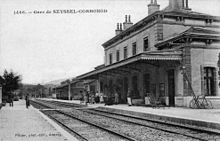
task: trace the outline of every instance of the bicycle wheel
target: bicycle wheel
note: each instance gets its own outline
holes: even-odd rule
[[[211,101],[206,99],[206,104],[207,102],[206,107],[206,109],[213,109],[214,108]]]
[[[196,109],[197,107],[197,105],[196,105],[194,100],[192,99],[189,104],[189,107],[193,109]]]

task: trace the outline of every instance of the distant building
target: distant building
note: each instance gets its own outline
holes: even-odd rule
[[[82,97],[82,93],[83,94],[85,89],[84,82],[80,80],[74,79],[72,79],[71,84],[71,95],[72,99],[77,100],[78,100]]]
[[[80,81],[76,79],[72,79],[70,82],[70,80],[66,80],[62,82],[61,83],[61,84],[54,88],[53,89],[53,98],[62,99],[66,100],[79,99],[85,88],[84,83],[83,85],[83,81]]]
[[[120,96],[120,103],[126,103],[126,99],[129,87],[132,91],[133,104],[143,103],[147,104],[149,102],[146,98],[150,93],[158,97],[162,97],[167,106],[189,106],[189,102],[192,98],[194,90],[195,95],[205,95],[213,101],[213,104],[217,104],[220,96],[219,80],[220,76],[218,63],[220,50],[220,34],[217,30],[220,26],[220,17],[213,16],[193,11],[189,8],[188,0],[169,0],[169,4],[165,9],[161,10],[159,5],[156,0],[151,0],[151,2],[148,6],[148,16],[135,24],[131,23],[131,16],[126,14],[124,24],[118,23],[115,31],[117,35],[112,38],[103,44],[105,57],[104,64],[92,71],[77,77],[77,79],[85,80],[88,79],[96,79],[98,82],[97,91],[109,96],[113,94],[116,88]],[[193,92],[190,88],[190,84],[192,84]]]

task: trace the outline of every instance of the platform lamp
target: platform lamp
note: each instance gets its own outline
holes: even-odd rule
[[[187,87],[190,87],[188,86],[192,84],[191,83],[187,74],[186,70],[186,66],[184,65],[182,65],[181,68],[183,77],[187,85]]]
[[[185,73],[186,69],[186,68],[183,64],[181,67],[182,73]]]

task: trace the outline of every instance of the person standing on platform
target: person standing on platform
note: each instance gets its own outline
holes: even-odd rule
[[[11,94],[9,92],[8,99],[9,105],[11,108]]]
[[[13,107],[14,95],[15,94],[11,94],[11,106]]]
[[[100,103],[104,103],[104,100],[103,93],[100,93]]]
[[[13,98],[14,100],[13,95],[11,92],[9,95],[9,103],[10,107],[13,107]]]
[[[91,104],[94,104],[95,102],[95,93],[93,92],[91,92]]]
[[[98,90],[95,94],[95,103],[99,103],[100,102],[100,98]]]
[[[116,104],[120,103],[119,102],[119,95],[117,91],[117,89],[115,89],[114,99],[115,97],[114,102]]]
[[[87,90],[85,93],[85,104],[87,105],[89,102],[89,92]]]
[[[82,91],[80,91],[80,103],[81,105],[84,101],[84,95]]]
[[[132,105],[132,101],[131,96],[132,96],[130,88],[128,89],[127,100],[128,106],[131,106]]]
[[[26,109],[27,107],[27,110],[30,105],[29,96],[27,94],[25,98],[26,102]]]

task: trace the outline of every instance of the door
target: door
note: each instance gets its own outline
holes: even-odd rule
[[[149,95],[150,91],[150,74],[146,73],[145,75],[144,73],[144,83],[143,81],[144,87],[144,92],[145,96],[148,95]]]
[[[123,103],[127,103],[127,99],[128,85],[128,78],[126,77],[124,77],[123,82],[123,95],[121,103],[122,102]]]
[[[169,102],[169,106],[175,106],[175,81],[174,74],[174,70],[169,70],[168,73],[168,92]]]
[[[138,77],[137,76],[133,76],[132,79],[132,92],[133,90],[132,94],[133,92],[133,97],[137,99],[140,98],[139,92],[138,89]]]
[[[124,98],[123,95],[123,89],[122,91],[123,85],[123,79],[117,79],[116,88],[117,93],[118,91],[119,99],[119,103],[122,103]]]

